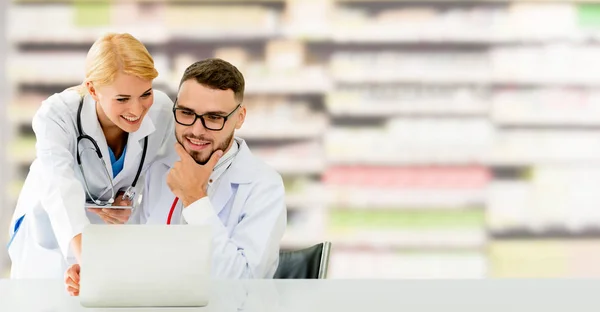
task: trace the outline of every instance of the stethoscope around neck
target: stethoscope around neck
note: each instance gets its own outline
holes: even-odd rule
[[[81,123],[81,113],[84,100],[82,96],[78,109],[77,118],[78,138],[77,136],[76,158],[83,180],[84,187],[90,199],[96,204],[100,206],[110,205],[114,203],[115,191],[112,177],[109,173],[99,147],[95,139],[90,136],[83,133]],[[109,200],[104,201],[99,198],[94,199],[91,195],[82,165],[79,148],[79,143],[83,140],[88,140],[93,145],[93,149],[103,165],[104,171],[111,187],[111,196]],[[147,135],[144,139],[144,143],[142,157],[135,177],[132,184],[126,190],[123,196],[123,199],[132,201],[135,196],[135,190],[134,190],[142,170],[147,150],[148,140]]]

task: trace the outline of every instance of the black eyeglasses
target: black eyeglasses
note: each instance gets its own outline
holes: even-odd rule
[[[196,114],[195,112],[187,108],[183,108],[174,106],[173,110],[175,121],[180,124],[186,126],[190,126],[194,125],[197,119],[200,119],[204,127],[209,130],[218,131],[222,130],[227,120],[241,105],[240,102],[232,112],[225,116],[223,116],[213,113],[209,113],[201,115]]]

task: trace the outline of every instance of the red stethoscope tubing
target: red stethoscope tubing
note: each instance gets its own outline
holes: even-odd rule
[[[171,223],[172,216],[173,214],[178,201],[178,197],[175,197],[175,198],[172,204],[168,217],[167,221],[167,225],[170,225]]]

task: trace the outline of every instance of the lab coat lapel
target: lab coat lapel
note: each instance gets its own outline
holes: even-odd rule
[[[114,179],[115,186],[124,180],[122,179],[128,178],[126,182],[128,184],[133,182],[141,161],[141,156],[144,146],[144,138],[155,132],[155,127],[153,121],[148,114],[144,118],[140,127],[136,132],[129,134],[123,169]],[[149,159],[147,154],[146,156],[145,163]],[[147,153],[148,155],[148,146],[147,148]]]
[[[112,177],[112,166],[107,143],[99,122],[96,111],[96,104],[94,100],[90,95],[85,95],[84,102],[81,114],[81,123],[84,134],[87,134],[95,140],[102,154],[105,165],[111,177]],[[84,140],[79,147],[81,152],[82,148],[87,147],[91,147],[91,143]],[[105,192],[110,190],[110,184],[106,180]]]
[[[214,194],[211,199],[211,203],[217,214],[219,214],[224,208],[230,199],[233,194],[232,190],[233,186],[230,180],[230,172],[226,172],[221,176],[221,180],[217,189],[214,190]]]
[[[243,139],[237,137],[235,138],[239,145],[239,152],[228,171],[235,173],[230,177],[231,183],[238,184],[242,184],[251,183],[255,179],[259,166],[255,163],[256,159],[251,153],[246,143]]]
[[[233,189],[236,185],[248,183],[252,182],[252,176],[251,172],[252,170],[251,155],[247,146],[243,140],[236,138],[240,145],[238,154],[233,161],[229,169],[226,170],[221,177],[219,185],[211,199],[211,202],[217,214],[221,212],[230,200],[233,194]]]

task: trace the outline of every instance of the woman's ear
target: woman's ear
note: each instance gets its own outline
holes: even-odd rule
[[[97,103],[99,101],[97,93],[95,87],[94,87],[92,82],[88,81],[85,84],[86,88],[88,92],[93,98]]]

